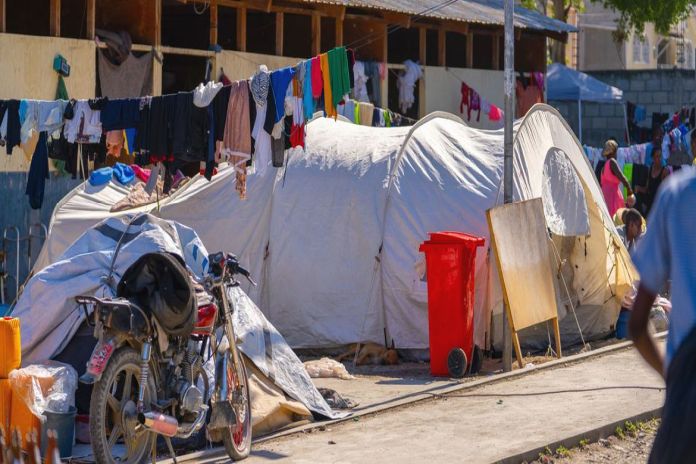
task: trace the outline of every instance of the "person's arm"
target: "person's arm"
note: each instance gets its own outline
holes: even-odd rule
[[[631,313],[631,317],[629,323],[629,333],[633,341],[636,348],[649,365],[664,377],[664,363],[662,355],[659,351],[652,336],[648,333],[648,325],[650,312],[656,297],[657,296],[641,285],[639,288]]]
[[[631,186],[629,182],[621,170],[616,160],[612,158],[609,160],[611,172],[620,180],[620,182],[624,185],[627,190],[629,196],[633,195],[633,191]]]

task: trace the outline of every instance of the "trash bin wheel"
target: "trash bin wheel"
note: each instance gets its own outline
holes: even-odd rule
[[[459,348],[453,348],[449,353],[447,362],[449,375],[453,378],[463,378],[467,372],[468,362],[466,354],[463,349]]]

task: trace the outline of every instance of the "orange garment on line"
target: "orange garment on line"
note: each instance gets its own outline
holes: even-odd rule
[[[329,64],[328,55],[329,54],[325,53],[320,55],[322,74],[323,79],[324,97],[324,103],[326,115],[328,117],[333,117],[335,120],[337,117],[337,112],[335,107],[333,104]]]

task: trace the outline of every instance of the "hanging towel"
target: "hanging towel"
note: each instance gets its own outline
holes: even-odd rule
[[[318,99],[321,97],[323,90],[323,81],[321,60],[320,56],[316,56],[311,59],[311,71],[312,91],[312,95],[314,99]]]
[[[331,77],[331,87],[333,105],[337,106],[342,99],[350,92],[350,81],[347,56],[345,47],[336,47],[328,52],[329,65]]]
[[[365,102],[361,102],[358,104],[359,108],[359,114],[360,124],[364,126],[372,126],[374,105],[370,103]]]
[[[325,112],[327,117],[337,118],[337,114],[332,94],[331,79],[329,58],[328,54],[325,53],[320,55],[324,94]]]

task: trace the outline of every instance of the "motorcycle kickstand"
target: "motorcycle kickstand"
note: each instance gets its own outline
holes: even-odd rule
[[[177,464],[176,454],[173,448],[172,441],[171,443],[171,438],[167,437],[164,437],[167,446],[171,456],[174,464]]]

